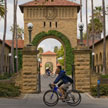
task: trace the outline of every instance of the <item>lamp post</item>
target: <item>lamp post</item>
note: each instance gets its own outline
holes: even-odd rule
[[[8,54],[9,58],[9,74],[11,74],[11,58],[12,54],[10,53]]]
[[[18,70],[18,68],[16,64],[18,58],[19,57],[15,56],[15,72],[18,72],[17,68]]]
[[[83,45],[83,31],[84,25],[81,21],[78,26],[79,26],[80,34],[80,45]]]
[[[95,54],[96,53],[92,52],[92,61],[93,59],[92,64],[92,70],[94,71],[95,70],[94,67],[94,58]]]
[[[39,64],[38,69],[39,67],[38,72],[39,72],[38,75],[38,83],[39,81],[38,85],[39,83],[38,88],[38,93],[42,92],[41,91],[41,81],[40,68],[40,63],[41,61],[39,57],[38,62]]]
[[[31,46],[32,45],[31,42],[31,35],[33,27],[33,24],[32,23],[28,23],[28,25],[26,26],[28,26],[29,38],[29,44],[27,45]]]

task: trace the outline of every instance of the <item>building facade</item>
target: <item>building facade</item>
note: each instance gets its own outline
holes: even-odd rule
[[[98,41],[97,41],[94,46],[94,54],[95,52],[94,58],[94,62],[96,73],[98,73],[103,74],[103,39],[102,39]],[[105,75],[106,74],[108,74],[108,36],[106,36],[106,67],[107,67]]]
[[[8,74],[9,70],[9,62],[10,64],[9,59],[9,54],[11,51],[11,47],[6,43],[5,42],[4,55],[4,67],[3,65],[4,72],[7,72]],[[2,40],[0,40],[0,56],[1,54],[2,42]],[[0,57],[0,62],[1,60],[1,55]]]
[[[29,43],[28,30],[27,24],[30,23],[31,23],[35,26],[33,26],[32,37],[32,41],[37,34],[43,32],[41,31],[48,32],[50,30],[56,30],[62,33],[67,36],[70,41],[73,48],[77,46],[77,13],[79,12],[80,6],[81,5],[65,0],[37,0],[33,1],[26,3],[22,5],[20,5],[20,10],[21,8],[22,13],[24,13],[24,45],[27,45]],[[60,40],[53,36],[50,36],[50,38],[55,38],[60,41]]]

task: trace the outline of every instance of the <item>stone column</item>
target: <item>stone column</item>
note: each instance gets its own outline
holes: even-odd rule
[[[75,59],[74,57],[75,71],[75,85],[76,89],[81,91],[84,92],[89,92],[90,90],[90,81],[91,83],[90,79],[91,75],[90,77],[90,52],[92,51],[83,46],[78,46],[76,50],[74,50],[74,55]]]
[[[37,51],[35,46],[27,46],[26,48],[25,46],[22,52],[23,52],[23,60],[22,75],[21,73],[22,79],[22,85],[21,89],[22,93],[36,93],[37,91],[37,80],[38,76],[37,67],[37,55],[38,51]]]

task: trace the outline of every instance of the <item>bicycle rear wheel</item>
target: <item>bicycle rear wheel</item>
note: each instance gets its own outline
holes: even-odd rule
[[[80,91],[74,90],[70,90],[67,94],[67,100],[68,98],[67,104],[71,106],[76,106],[80,104],[81,100],[81,96],[79,92]]]
[[[56,76],[56,74],[52,73],[49,75],[53,78],[57,77]]]
[[[59,99],[58,94],[52,90],[47,90],[49,91],[46,91],[43,97],[43,102],[48,106],[54,106],[58,103]]]

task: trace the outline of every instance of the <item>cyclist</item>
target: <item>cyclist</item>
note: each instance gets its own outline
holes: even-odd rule
[[[65,92],[69,86],[73,83],[73,80],[72,79],[66,75],[66,72],[64,70],[63,71],[61,66],[57,66],[57,69],[56,69],[56,74],[58,74],[57,78],[55,79],[55,81],[53,82],[52,86],[54,86],[56,84],[59,83],[58,86],[59,87],[59,91],[61,92],[62,96],[61,96],[61,99],[64,99],[65,96]],[[61,83],[60,81],[62,81]],[[60,83],[59,82],[60,82]]]
[[[46,69],[46,73],[49,77],[51,72],[50,70],[50,67],[47,67]]]

